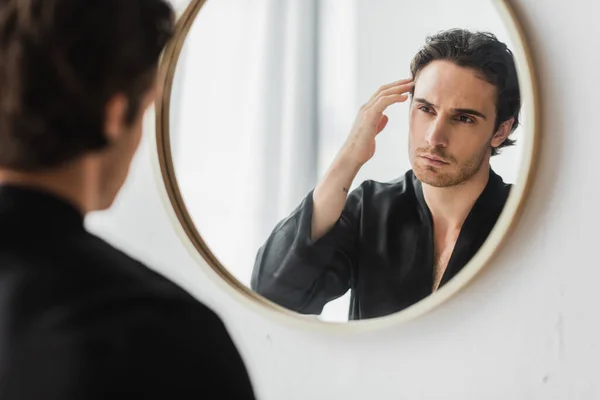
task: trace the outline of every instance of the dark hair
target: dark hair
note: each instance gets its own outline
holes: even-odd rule
[[[511,134],[519,124],[519,113],[521,106],[521,98],[516,67],[512,53],[506,45],[498,40],[495,35],[487,32],[472,32],[462,29],[450,29],[428,37],[425,44],[414,57],[411,63],[411,72],[413,77],[429,63],[436,60],[448,60],[460,66],[474,69],[481,73],[482,77],[497,88],[495,132],[504,121],[514,118]],[[515,145],[515,141],[508,138],[497,148],[492,148],[492,155],[499,154],[498,148]]]
[[[131,124],[138,114],[141,99],[154,82],[159,58],[174,29],[174,13],[169,4],[164,0],[1,0],[0,8],[0,167],[24,171],[56,166],[91,151],[99,150],[108,145],[104,130],[106,104],[117,93],[126,94],[129,105],[125,122]]]

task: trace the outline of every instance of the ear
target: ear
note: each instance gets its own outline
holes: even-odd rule
[[[105,109],[105,123],[104,127],[107,140],[111,143],[117,141],[125,131],[124,127],[125,115],[127,111],[128,102],[125,96],[121,94],[117,94],[110,98]]]
[[[502,123],[494,134],[491,141],[491,146],[495,148],[499,146],[507,139],[511,132],[514,122],[514,118],[510,118]]]

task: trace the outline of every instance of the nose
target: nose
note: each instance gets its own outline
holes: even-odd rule
[[[442,118],[437,117],[430,125],[426,136],[426,140],[428,144],[432,147],[447,147],[448,141],[446,133],[446,127],[444,123]]]

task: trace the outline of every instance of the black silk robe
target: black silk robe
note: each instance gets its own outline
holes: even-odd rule
[[[253,290],[277,304],[303,314],[321,314],[324,305],[351,290],[349,320],[356,320],[384,316],[401,310],[432,294],[434,267],[433,223],[431,214],[423,196],[422,184],[410,169],[404,176],[392,182],[384,183],[367,180],[349,194],[341,217],[330,231],[313,244],[310,239],[313,203],[311,191],[292,214],[278,224],[257,254],[251,284]],[[485,241],[500,215],[512,186],[503,182],[502,178],[490,169],[490,178],[464,223],[441,281],[440,287],[454,277],[474,255]]]
[[[83,216],[70,204],[48,193],[18,187],[0,186],[0,400],[88,400],[120,398],[158,400],[195,398],[256,399],[245,364],[220,317],[178,286],[85,229]]]

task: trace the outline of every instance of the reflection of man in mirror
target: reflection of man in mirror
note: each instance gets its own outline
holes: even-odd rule
[[[251,283],[253,290],[282,306],[304,314],[320,314],[325,304],[351,290],[350,319],[364,319],[382,316],[399,311],[430,295],[456,275],[480,248],[494,226],[506,202],[511,187],[491,169],[490,160],[503,147],[515,144],[509,137],[517,126],[521,101],[515,64],[511,51],[492,34],[455,29],[443,32],[428,38],[425,45],[414,57],[411,64],[412,78],[382,86],[360,110],[347,140],[324,176],[293,213],[278,224],[258,253]],[[375,154],[375,136],[384,129],[388,121],[384,112],[389,105],[410,99],[409,118],[409,149],[412,168],[396,181],[384,183],[367,180],[348,194],[348,189],[362,166]]]
[[[253,389],[242,358],[219,316],[181,288],[88,231],[83,222],[88,213],[109,208],[123,185],[142,136],[143,116],[162,91],[157,74],[160,55],[175,31],[175,14],[167,0],[41,0],[35,1],[1,0],[0,5],[0,228],[0,396],[4,400],[63,399],[67,400],[124,397],[139,399],[182,399],[217,391],[223,399],[255,399]]]

